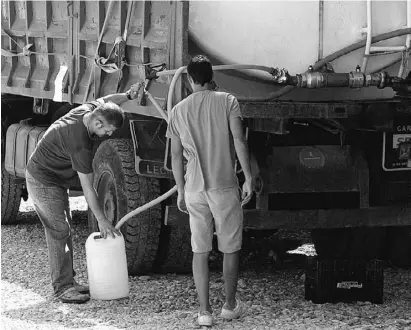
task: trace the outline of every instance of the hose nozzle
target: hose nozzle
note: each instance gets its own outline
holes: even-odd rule
[[[290,76],[288,72],[289,71],[284,68],[282,69],[276,68],[271,68],[270,74],[273,76],[275,82],[279,84],[287,84],[290,78]]]

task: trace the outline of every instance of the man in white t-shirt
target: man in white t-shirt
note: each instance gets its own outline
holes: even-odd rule
[[[240,317],[244,311],[244,304],[235,297],[239,270],[239,255],[242,243],[243,215],[241,205],[249,202],[252,195],[252,180],[247,142],[244,134],[240,109],[237,99],[229,93],[212,91],[213,72],[211,62],[204,55],[198,55],[191,60],[187,67],[188,77],[193,93],[174,107],[170,114],[167,135],[171,139],[172,167],[178,190],[178,207],[183,212],[188,212],[190,217],[191,239],[193,254],[193,273],[200,304],[198,319],[199,325],[211,326],[213,322],[211,306],[209,302],[209,280],[208,257],[211,250],[214,227],[218,240],[218,248],[224,255],[223,272],[225,283],[226,301],[221,312],[222,318],[231,319]],[[238,182],[234,168],[236,152],[246,178],[240,201]],[[183,156],[188,160],[186,174],[184,177]]]

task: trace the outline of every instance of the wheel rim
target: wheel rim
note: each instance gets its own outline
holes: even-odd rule
[[[115,187],[114,178],[111,172],[107,171],[101,172],[101,174],[97,184],[97,196],[98,202],[104,213],[106,217],[114,226],[118,221],[117,217],[118,213],[117,197],[117,193]]]

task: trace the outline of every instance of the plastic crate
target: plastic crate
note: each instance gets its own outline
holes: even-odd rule
[[[316,257],[308,257],[306,262],[305,285],[305,299],[319,304],[328,302],[332,303],[341,302],[366,301],[377,304],[383,303],[383,262],[380,260],[345,260],[337,259],[331,260],[329,259],[321,260]]]

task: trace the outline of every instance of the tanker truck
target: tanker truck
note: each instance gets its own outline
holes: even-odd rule
[[[215,72],[214,80],[220,91],[230,92],[239,99],[250,152],[256,194],[244,210],[244,229],[268,233],[280,229],[310,229],[318,256],[353,258],[398,258],[398,249],[408,261],[410,255],[411,197],[411,76],[409,66],[411,27],[411,1],[318,1],[235,2],[213,1],[2,1],[1,66],[2,140],[1,225],[16,223],[21,198],[28,199],[24,176],[27,159],[49,125],[76,106],[105,95],[127,91],[133,83],[144,82],[147,93],[122,105],[126,113],[126,123],[110,138],[96,142],[94,150],[94,183],[99,202],[108,218],[115,224],[126,214],[162,195],[174,186],[170,157],[170,141],[166,138],[167,114],[176,103],[191,93],[184,68],[192,55],[205,54],[212,60]],[[187,216],[179,211],[173,196],[131,219],[120,228],[125,238],[129,275],[136,275],[154,270],[184,272],[191,268],[190,234]],[[89,231],[98,231],[96,219],[89,213]],[[72,182],[71,195],[81,190],[80,182]],[[240,185],[243,179],[241,168],[236,166]]]

